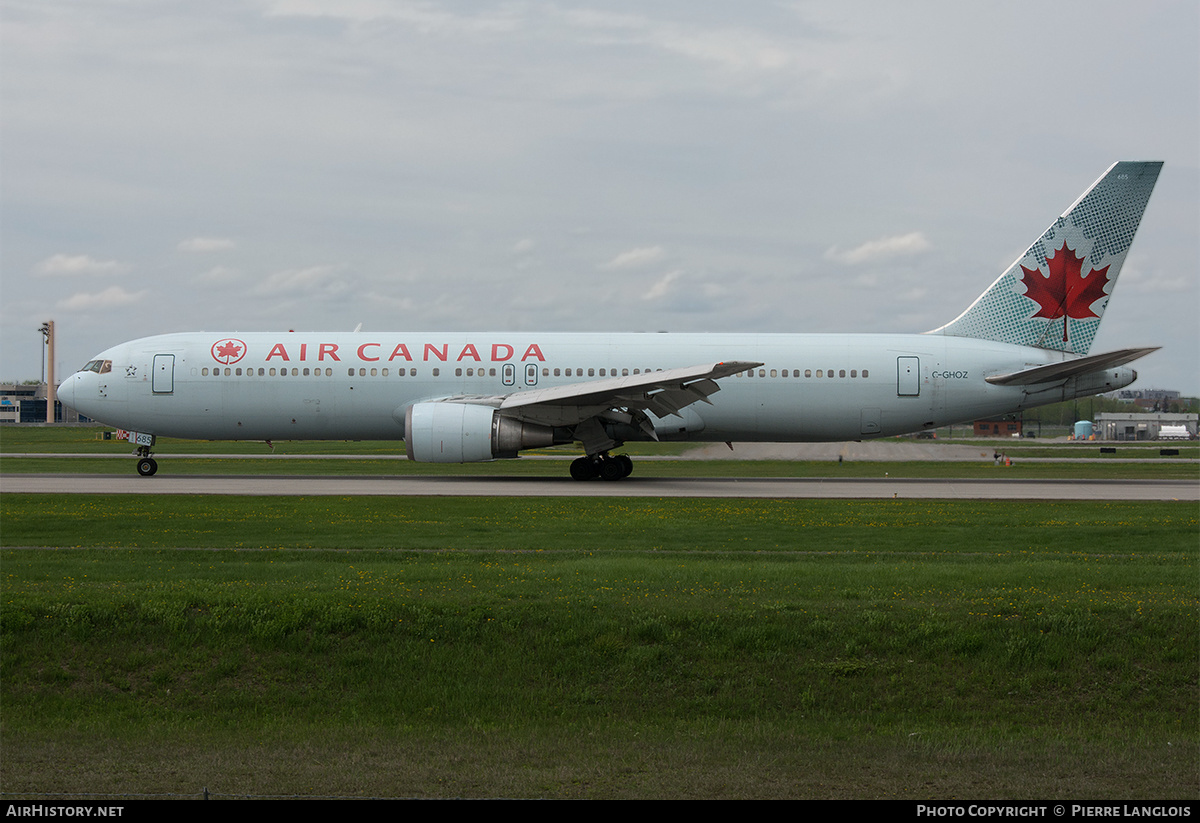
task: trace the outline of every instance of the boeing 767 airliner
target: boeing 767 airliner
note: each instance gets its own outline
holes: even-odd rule
[[[86,416],[128,431],[142,476],[157,472],[151,453],[156,437],[245,440],[320,439],[403,439],[408,457],[414,461],[460,463],[514,457],[522,450],[578,441],[585,453],[570,465],[573,478],[619,480],[633,470],[629,456],[611,453],[626,441],[837,441],[875,438],[1016,412],[1043,404],[1105,392],[1129,385],[1137,376],[1126,364],[1157,349],[1126,349],[1093,355],[1088,353],[1162,165],[1158,162],[1117,162],[1072,205],[958,318],[924,334],[273,333],[184,333],[149,337],[118,345],[99,354],[58,388],[61,400]]]

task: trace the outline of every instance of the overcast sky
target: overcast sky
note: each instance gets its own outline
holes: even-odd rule
[[[1164,350],[1136,364],[1140,386],[1200,394],[1200,3],[1180,2],[682,2],[390,2],[386,0],[0,0],[0,378],[38,378],[43,320],[57,323],[59,379],[107,346],[148,334],[187,330],[414,330],[921,332],[953,319],[1111,164],[1120,159],[1167,162],[1091,351],[1159,344]]]

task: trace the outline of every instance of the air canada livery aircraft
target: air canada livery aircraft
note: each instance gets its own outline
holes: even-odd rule
[[[1137,374],[1125,365],[1157,349],[1140,348],[1088,354],[1162,164],[1158,162],[1118,162],[1072,204],[960,317],[924,334],[272,333],[184,333],[143,338],[107,349],[66,380],[57,391],[62,401],[90,418],[121,428],[137,446],[138,473],[152,476],[158,468],[150,453],[157,436],[242,440],[311,439],[403,439],[410,460],[461,463],[516,457],[521,450],[579,441],[585,454],[570,465],[572,478],[618,480],[631,473],[631,459],[611,453],[626,441],[838,441],[876,438],[1019,411],[1039,405],[1115,390],[1133,383]]]

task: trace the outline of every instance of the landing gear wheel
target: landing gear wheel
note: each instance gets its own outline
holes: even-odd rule
[[[623,454],[618,456],[614,459],[622,464],[624,468],[624,472],[623,477],[627,477],[632,473],[633,467],[633,460],[627,455]]]
[[[156,472],[158,467],[156,462],[153,458],[146,457],[138,460],[137,465],[137,471],[142,476],[153,476]]]
[[[627,476],[627,468],[625,462],[619,458],[606,457],[601,464],[600,469],[600,474],[601,478],[607,481],[614,481],[619,480]],[[631,470],[632,466],[631,461],[628,468]]]
[[[594,479],[597,475],[597,470],[595,464],[590,458],[585,457],[581,457],[571,462],[570,471],[572,478],[578,481],[584,481]]]

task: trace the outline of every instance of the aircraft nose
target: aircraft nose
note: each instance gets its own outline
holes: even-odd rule
[[[56,391],[57,396],[62,403],[69,408],[77,410],[75,405],[76,389],[79,378],[79,374],[73,374],[64,380],[58,387]]]

